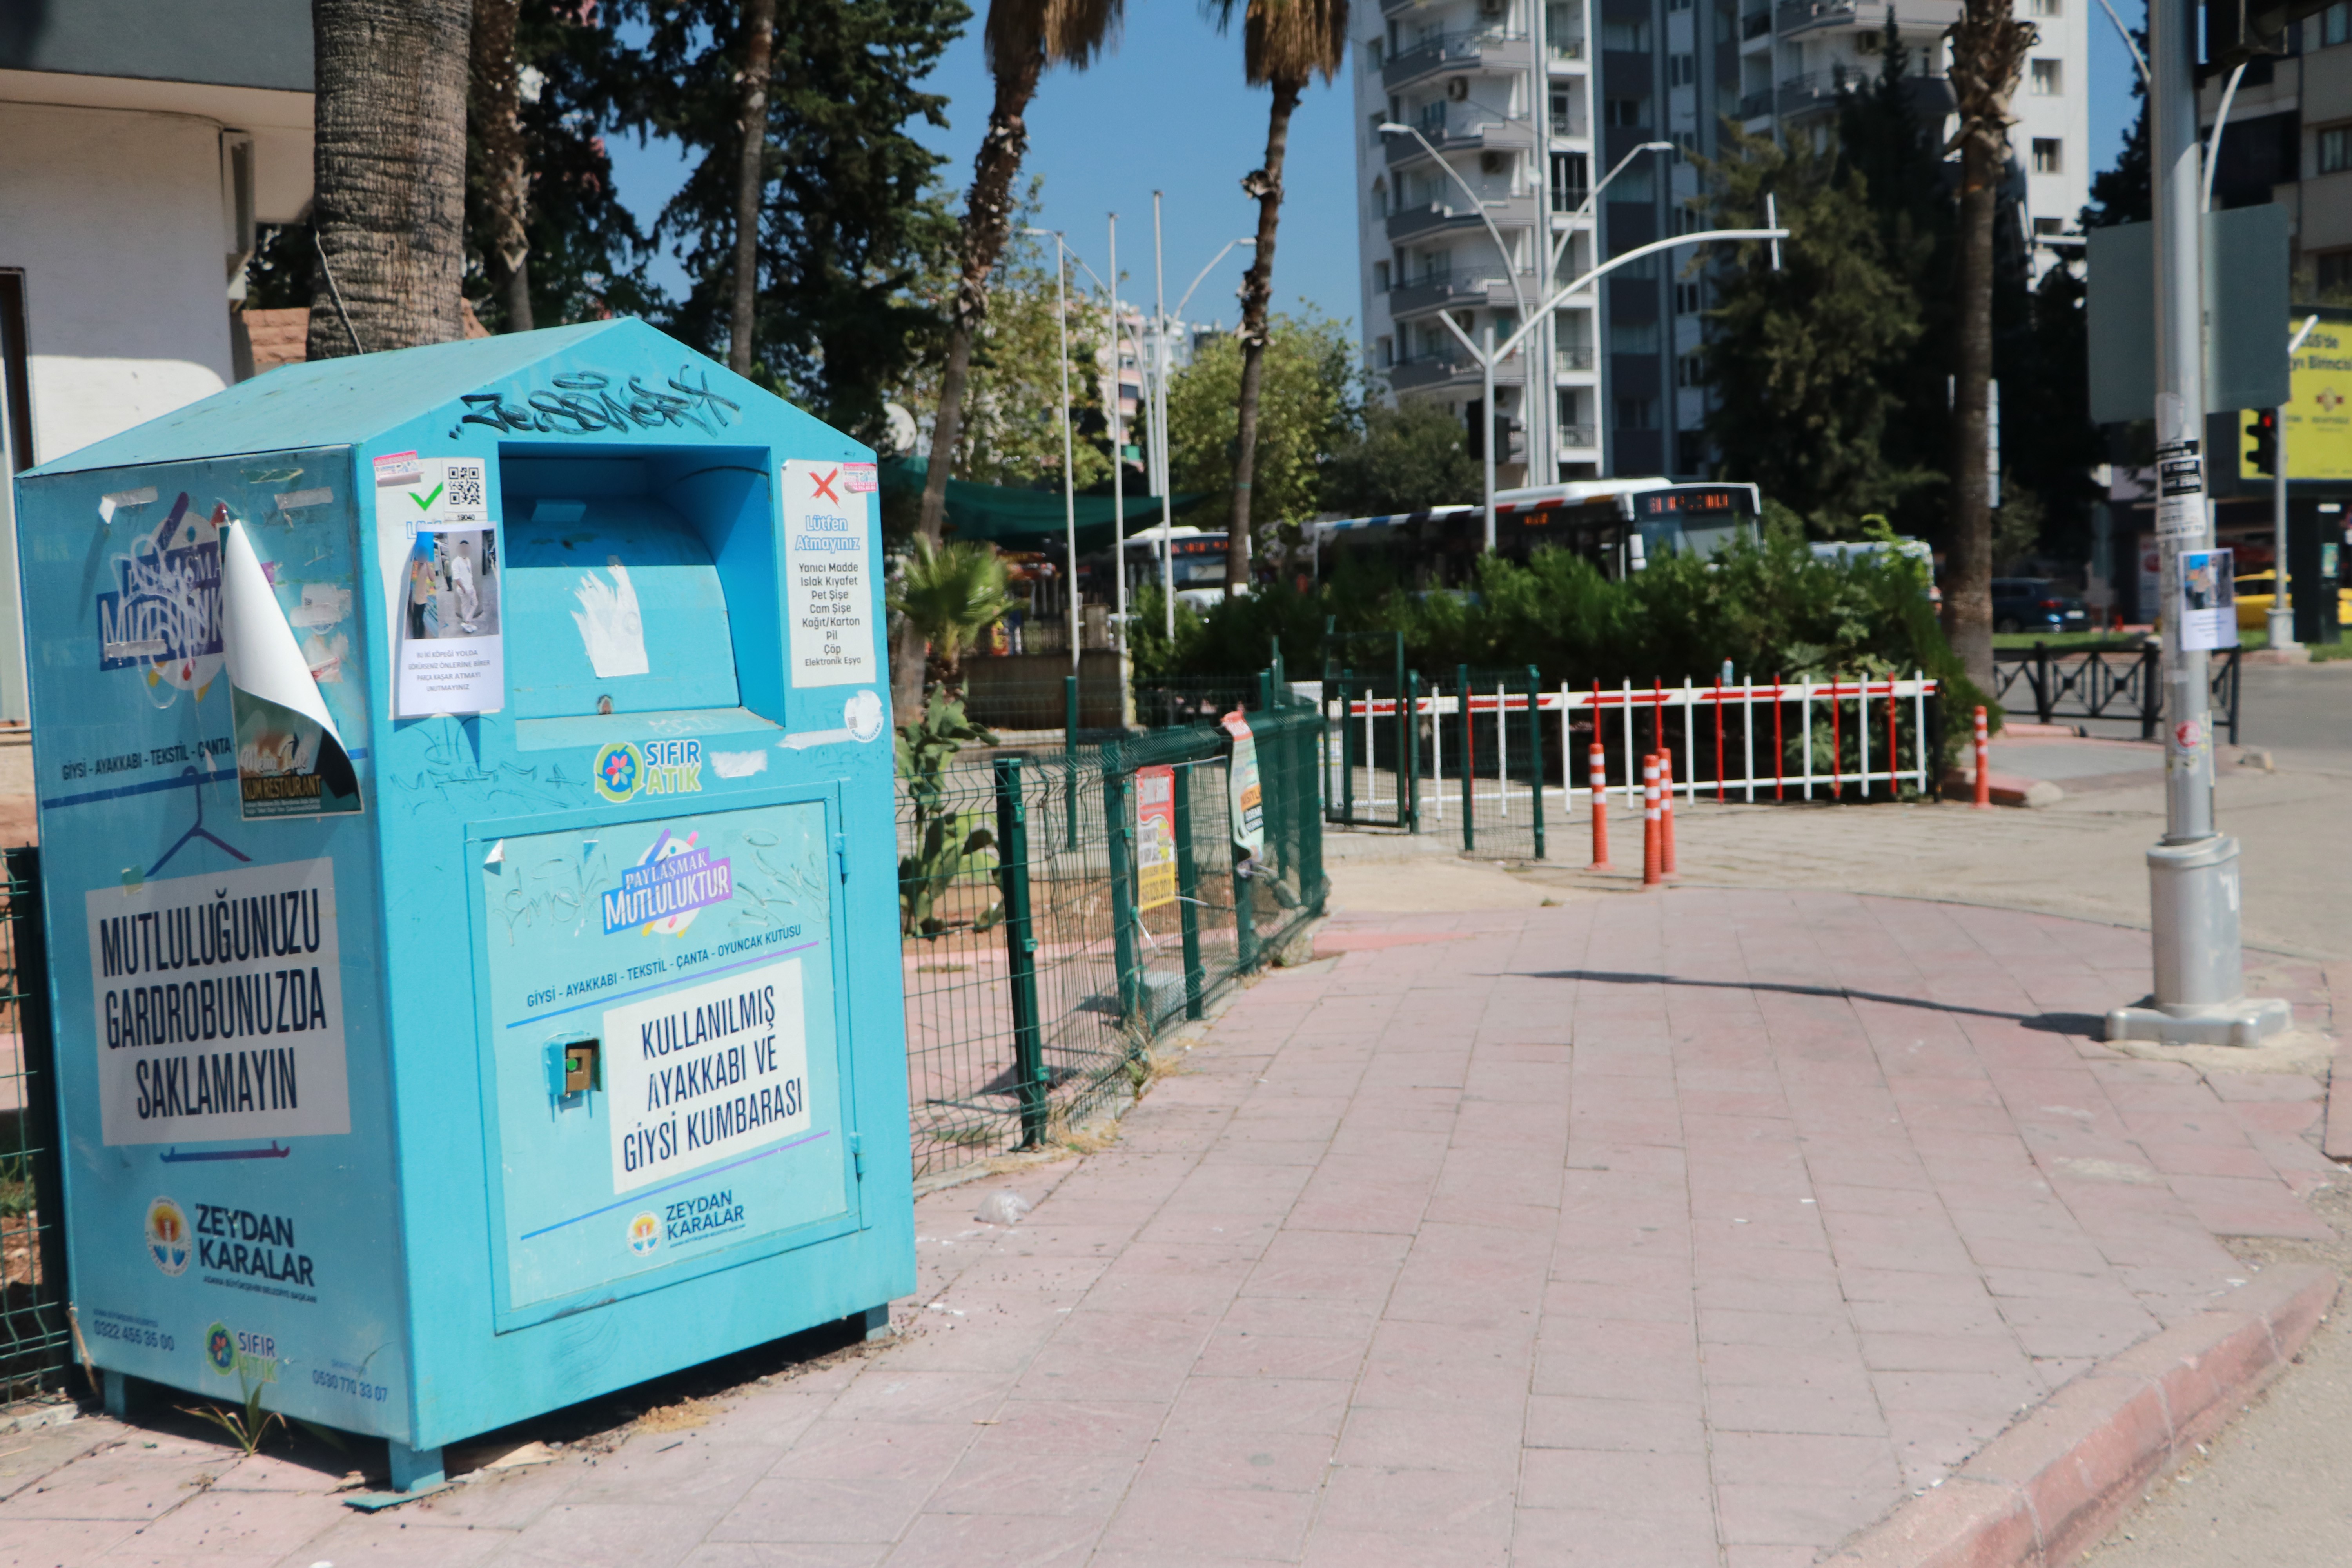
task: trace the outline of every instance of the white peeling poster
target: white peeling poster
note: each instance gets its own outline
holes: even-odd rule
[[[1242,711],[1236,710],[1224,716],[1223,725],[1232,739],[1228,777],[1230,819],[1233,843],[1244,855],[1256,857],[1264,848],[1264,817],[1261,783],[1253,734]]]
[[[797,688],[873,683],[878,680],[873,623],[873,577],[865,494],[873,491],[873,465],[792,459],[782,464],[787,552],[792,680]]]
[[[2229,549],[2184,552],[2179,555],[2180,605],[2180,647],[2188,651],[2221,649],[2238,646],[2239,640],[2234,596],[2233,552]]]
[[[357,814],[363,806],[355,770],[290,626],[244,526],[230,524],[220,530],[223,645],[230,688],[241,815],[247,820]]]
[[[340,1134],[350,1131],[332,861],[319,858],[98,889],[85,895],[104,1142],[109,1146]]]
[[[806,1035],[801,958],[796,958],[603,1013],[603,1029],[610,1067],[614,1191],[622,1194],[698,1169],[810,1129]]]
[[[394,712],[397,717],[487,713],[502,710],[504,694],[501,617],[502,553],[499,531],[488,510],[486,462],[478,458],[430,458],[408,452],[378,457],[373,462],[378,549],[394,640],[396,683]]]

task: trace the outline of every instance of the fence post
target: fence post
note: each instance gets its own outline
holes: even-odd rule
[[[1404,825],[1411,834],[1418,835],[1420,831],[1418,816],[1418,714],[1421,687],[1419,672],[1415,670],[1407,673],[1403,699],[1403,727],[1404,786],[1400,795],[1403,808]]]
[[[1352,714],[1351,671],[1342,670],[1339,677],[1341,788],[1341,821],[1344,826],[1355,826],[1353,784],[1354,753]]]
[[[1193,763],[1181,762],[1173,769],[1173,804],[1177,879],[1187,1019],[1202,1018],[1205,975],[1201,953],[1197,867],[1193,845],[1190,783]]]
[[[1254,877],[1246,873],[1257,868],[1254,861],[1240,857],[1238,845],[1229,843],[1228,847],[1234,858],[1232,878],[1235,931],[1235,952],[1236,973],[1244,974],[1254,972],[1258,963],[1258,945],[1254,921]],[[1260,757],[1261,810],[1265,796],[1265,758]],[[1226,747],[1228,798],[1231,794],[1231,744]],[[1229,824],[1229,841],[1232,829],[1238,829],[1239,822]]]
[[[1528,690],[1528,728],[1532,793],[1532,837],[1534,858],[1546,858],[1546,836],[1543,805],[1545,767],[1541,738],[1539,672],[1531,663],[1526,669]],[[1566,779],[1567,762],[1564,757],[1564,783]]]
[[[1457,665],[1457,684],[1462,721],[1462,795],[1463,847],[1465,853],[1475,850],[1475,742],[1468,665]]]
[[[1066,847],[1075,852],[1078,843],[1077,765],[1076,762],[1080,714],[1079,678],[1074,674],[1064,677],[1066,721],[1065,739],[1065,764],[1066,804]]]
[[[1119,1014],[1122,1024],[1139,1028],[1149,1021],[1142,1017],[1141,988],[1135,934],[1138,917],[1133,882],[1132,819],[1123,748],[1110,748],[1103,771],[1103,793],[1114,931],[1114,946]]]
[[[2239,744],[2242,648],[2234,647],[2225,651],[2221,666],[2228,696],[2227,700],[2228,727],[2230,744]]]
[[[2155,738],[2162,710],[2160,651],[2155,645],[2142,647],[2140,682],[2142,742]]]
[[[2049,653],[2046,642],[2037,641],[2034,646],[2034,686],[2038,722],[2047,724],[2051,722],[2053,705],[2050,686]]]
[[[1012,756],[994,760],[999,875],[1004,910],[1016,1079],[1024,1147],[1034,1148],[1042,1142],[1046,1130],[1048,1086],[1043,1062],[1041,1018],[1035,971],[1035,944],[1032,916],[1026,807],[1023,788],[1022,758]]]

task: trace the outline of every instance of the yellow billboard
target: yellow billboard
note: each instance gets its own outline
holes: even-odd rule
[[[2292,400],[2281,409],[2289,479],[2295,480],[2352,480],[2352,321],[2322,321],[2314,327],[2290,362]],[[2266,477],[2248,465],[2245,454],[2252,442],[2241,437],[2238,456],[2242,479],[2257,479]]]

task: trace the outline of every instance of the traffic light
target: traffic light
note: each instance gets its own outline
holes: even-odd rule
[[[2248,444],[2244,456],[2244,466],[2249,471],[2273,477],[2276,471],[2278,446],[2279,414],[2274,408],[2248,411],[2244,432]]]

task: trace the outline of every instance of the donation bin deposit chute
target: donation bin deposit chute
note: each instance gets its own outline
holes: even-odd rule
[[[389,1440],[396,1487],[434,1480],[443,1444],[805,1328],[848,1319],[877,1327],[915,1282],[886,656],[873,453],[638,321],[613,321],[285,367],[31,471],[16,481],[50,981],[63,1121],[71,1295],[81,1336],[118,1406],[137,1379],[268,1410]]]

